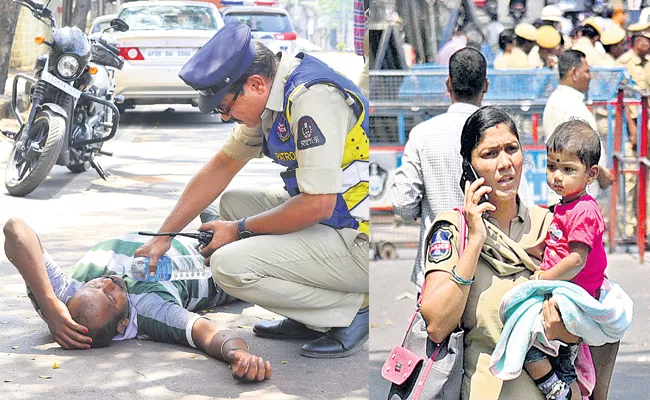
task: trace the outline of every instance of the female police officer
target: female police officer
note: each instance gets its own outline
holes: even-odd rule
[[[360,348],[368,337],[368,158],[369,154],[367,100],[352,82],[313,57],[301,53],[294,57],[280,53],[276,55],[260,43],[252,41],[249,27],[240,23],[230,23],[223,28],[189,60],[180,73],[181,79],[199,92],[199,109],[205,113],[216,111],[224,118],[239,122],[216,155],[194,176],[159,231],[179,231],[219,196],[232,179],[251,159],[264,155],[288,169],[281,174],[285,185],[283,190],[266,189],[229,190],[220,199],[221,220],[203,224],[199,229],[214,231],[214,239],[203,251],[203,256],[209,256],[215,282],[229,294],[288,317],[281,321],[263,321],[255,325],[254,332],[260,336],[276,338],[318,338],[302,347],[301,355],[322,358],[343,357]],[[154,271],[157,259],[169,249],[170,238],[156,237],[139,249],[135,255],[151,257],[150,271]]]

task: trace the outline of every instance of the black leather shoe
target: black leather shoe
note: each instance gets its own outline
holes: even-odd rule
[[[313,339],[321,336],[325,333],[310,329],[303,324],[291,319],[286,318],[282,320],[271,320],[261,321],[255,324],[252,331],[258,336],[266,338],[287,339]]]
[[[313,341],[302,346],[300,353],[304,356],[315,358],[337,358],[349,356],[361,348],[368,338],[369,334],[369,307],[365,307],[359,311],[348,328],[332,328],[323,336]]]

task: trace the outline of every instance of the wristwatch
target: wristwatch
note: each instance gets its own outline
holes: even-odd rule
[[[246,218],[245,218],[238,220],[238,235],[239,239],[243,239],[248,238],[255,236],[255,234],[245,228],[245,222]]]

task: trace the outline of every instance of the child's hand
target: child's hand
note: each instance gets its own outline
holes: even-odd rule
[[[529,279],[532,280],[540,280],[542,279],[541,276],[542,275],[544,271],[540,270],[536,270],[533,275],[531,275]]]

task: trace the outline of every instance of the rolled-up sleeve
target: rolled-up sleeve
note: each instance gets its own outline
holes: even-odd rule
[[[296,94],[292,102],[290,123],[292,132],[296,141],[296,156],[298,163],[296,174],[299,189],[302,193],[315,194],[325,194],[340,193],[342,186],[342,163],[344,147],[347,134],[354,125],[356,119],[352,110],[345,102],[343,96],[337,88],[319,84]],[[311,124],[310,141],[308,145],[301,145],[300,121],[307,121]]]
[[[231,133],[227,138],[221,149],[227,155],[234,160],[243,161],[248,161],[254,158],[258,158],[262,156],[262,129],[259,125],[253,128],[249,128],[242,124],[236,124]]]
[[[395,180],[392,187],[392,201],[395,214],[405,217],[410,217],[415,219],[421,216],[421,204],[424,194],[424,187],[421,162],[417,146],[413,140],[409,140],[406,145],[402,159],[402,165],[395,171]],[[412,132],[411,136],[414,136]]]

